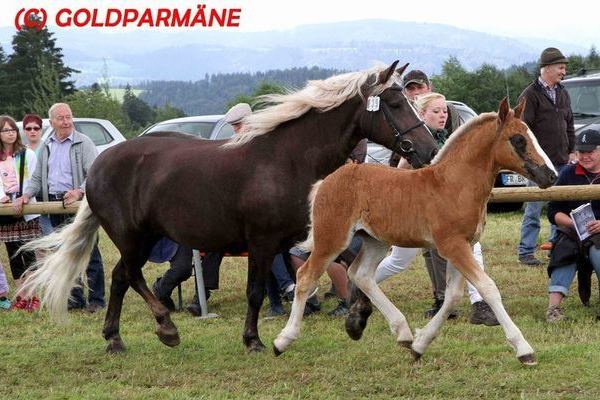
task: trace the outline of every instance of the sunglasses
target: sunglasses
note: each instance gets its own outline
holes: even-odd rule
[[[42,128],[38,127],[25,127],[27,128],[23,128],[27,131],[38,131]]]

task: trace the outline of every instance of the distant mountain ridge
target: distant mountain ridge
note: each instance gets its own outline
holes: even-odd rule
[[[97,29],[61,30],[53,29],[58,45],[62,48],[68,65],[81,71],[75,78],[79,86],[96,82],[102,75],[105,63],[113,85],[153,80],[176,80],[193,81],[205,78],[206,74],[266,71],[266,70],[316,66],[344,70],[359,70],[370,66],[376,60],[389,62],[397,58],[429,73],[438,73],[443,62],[450,56],[456,56],[467,69],[474,69],[484,63],[490,63],[502,68],[535,60],[543,47],[558,46],[567,54],[576,53],[585,54],[588,50],[571,44],[539,39],[514,39],[461,29],[447,25],[379,20],[357,21],[307,25],[283,31],[254,32],[181,30],[163,31],[154,30],[108,31]],[[10,53],[10,41],[15,31],[4,27],[0,32],[0,40],[6,52]]]

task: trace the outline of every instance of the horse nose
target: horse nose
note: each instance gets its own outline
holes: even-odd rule
[[[431,158],[429,159],[433,160],[433,158],[437,155],[438,151],[438,149],[436,148],[432,150],[431,153]]]

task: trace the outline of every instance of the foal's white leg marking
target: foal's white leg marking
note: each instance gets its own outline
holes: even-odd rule
[[[539,144],[536,137],[535,136],[528,126],[527,132],[534,145],[534,147],[543,158],[547,166],[554,172],[558,175],[558,173],[547,155],[543,150]]]
[[[462,297],[464,290],[464,278],[448,261],[446,272],[447,287],[446,287],[444,303],[438,312],[423,329],[416,331],[415,339],[411,348],[418,354],[423,354],[427,348],[439,333],[450,312],[454,309]]]
[[[359,254],[351,266],[348,272],[350,279],[360,288],[387,320],[391,331],[396,337],[397,342],[402,343],[408,343],[412,342],[413,337],[405,317],[386,296],[376,283],[374,277],[377,266],[387,253],[388,245],[371,237],[363,238],[363,243]]]
[[[489,304],[505,333],[507,340],[516,351],[517,358],[528,355],[533,355],[534,351],[524,337],[519,329],[507,313],[502,303],[500,294],[494,282],[485,272],[478,274],[479,280],[471,282],[477,289],[485,301]]]
[[[309,294],[316,288],[317,284],[315,279],[310,279],[307,277],[312,275],[310,272],[305,270],[303,274],[298,276],[294,299],[292,305],[290,316],[285,327],[276,338],[273,343],[276,350],[281,353],[288,349],[291,345],[299,336],[303,314],[307,299]],[[325,260],[327,266],[335,257]],[[302,268],[304,268],[311,259],[311,255]],[[316,268],[310,267],[314,270]]]
[[[482,270],[478,266],[474,258],[470,247],[467,243],[458,247],[458,245],[454,245],[454,254],[457,255],[456,250],[461,249],[459,256],[453,258],[453,262],[460,267],[464,267],[467,272],[472,283],[492,309],[504,331],[509,344],[515,349],[519,360],[527,364],[534,364],[533,353],[533,349],[525,339],[519,329],[510,318],[503,306],[500,294],[497,287],[492,279]],[[447,268],[447,273],[455,268]],[[448,298],[448,290],[447,288],[446,301]],[[449,262],[448,267],[452,266]],[[460,262],[465,264],[458,264]]]

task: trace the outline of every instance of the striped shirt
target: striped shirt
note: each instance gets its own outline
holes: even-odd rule
[[[546,83],[540,76],[538,79],[539,82],[544,89],[545,92],[552,101],[554,105],[555,103],[556,105],[556,93],[557,85],[551,86]]]

